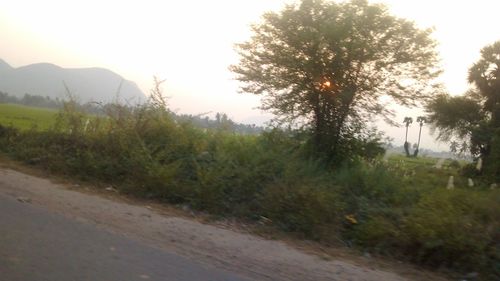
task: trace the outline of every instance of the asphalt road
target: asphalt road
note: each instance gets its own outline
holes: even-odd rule
[[[230,273],[207,267],[187,259],[127,238],[121,235],[108,232],[92,224],[73,220],[59,214],[49,212],[42,207],[19,201],[14,198],[0,195],[0,281],[77,281],[81,280],[98,281],[157,280],[179,281],[196,280],[218,281],[227,280],[247,280]]]

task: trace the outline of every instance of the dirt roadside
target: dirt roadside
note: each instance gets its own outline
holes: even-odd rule
[[[68,183],[56,178],[47,179],[41,176],[40,171],[33,170],[2,161],[0,165],[0,194],[11,196],[45,208],[82,222],[94,224],[105,229],[127,237],[145,242],[152,246],[167,250],[207,265],[239,273],[257,280],[354,280],[448,280],[440,276],[407,265],[384,261],[373,258],[360,257],[343,250],[330,249],[319,252],[316,244],[307,242],[270,240],[252,234],[240,226],[222,221],[208,222],[201,216],[192,215],[189,210],[181,210],[159,204],[128,198],[112,190],[98,190],[89,186]]]

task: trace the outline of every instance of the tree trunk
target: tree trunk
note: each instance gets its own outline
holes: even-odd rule
[[[422,125],[420,125],[419,134],[418,138],[417,147],[415,151],[413,156],[416,157],[418,156],[419,150],[419,146],[421,138],[421,135]]]

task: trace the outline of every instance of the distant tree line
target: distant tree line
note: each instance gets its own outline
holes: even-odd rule
[[[26,93],[23,97],[20,98],[15,96],[10,95],[7,93],[0,91],[0,103],[5,103],[22,104],[22,105],[39,107],[48,108],[60,108],[62,104],[62,100],[58,98],[53,99],[48,96],[31,95]]]
[[[252,124],[245,124],[237,123],[232,120],[224,113],[216,113],[214,119],[209,118],[206,114],[193,115],[189,114],[180,114],[172,113],[174,119],[178,122],[189,122],[196,126],[196,127],[208,129],[215,129],[242,134],[257,134],[261,133],[264,129],[263,127]]]

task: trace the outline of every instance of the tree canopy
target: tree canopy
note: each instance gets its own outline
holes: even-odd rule
[[[471,66],[468,79],[471,84],[471,89],[462,96],[438,95],[427,105],[428,117],[433,127],[439,131],[438,138],[444,140],[450,140],[454,138],[465,139],[469,141],[463,145],[468,147],[472,155],[483,158],[487,172],[500,179],[500,40],[482,49],[480,60]]]
[[[364,127],[364,122],[376,114],[389,119],[391,112],[381,98],[385,96],[402,105],[413,105],[429,97],[435,90],[436,85],[430,82],[440,73],[435,66],[437,61],[434,41],[430,38],[431,30],[420,30],[412,22],[389,15],[386,7],[380,4],[370,4],[365,0],[356,0],[339,3],[322,0],[304,0],[297,4],[287,6],[280,12],[265,13],[261,22],[252,26],[253,34],[250,40],[235,47],[241,56],[239,64],[229,67],[236,75],[236,79],[242,82],[241,91],[263,96],[262,109],[272,112],[278,121],[305,125],[312,130],[315,149],[320,153],[335,157],[345,140]]]
[[[481,59],[472,66],[469,70],[469,82],[473,84],[478,94],[478,99],[483,107],[484,110],[490,114],[492,124],[496,127],[500,127],[500,41],[498,41],[493,44],[485,47],[481,50]]]

